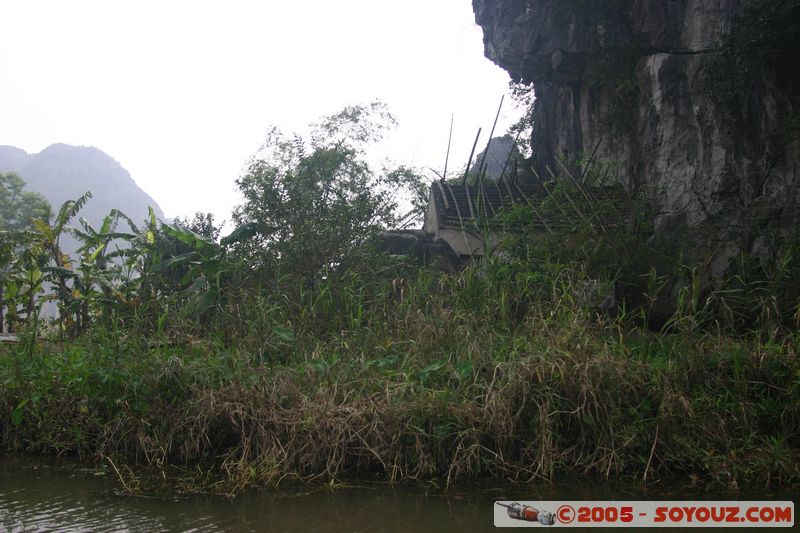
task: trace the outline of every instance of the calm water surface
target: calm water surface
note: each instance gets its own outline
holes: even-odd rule
[[[231,500],[220,497],[202,496],[179,496],[147,497],[122,495],[114,477],[76,462],[12,456],[0,456],[0,532],[42,531],[84,532],[105,531],[157,532],[164,531],[316,531],[324,532],[465,531],[493,531],[493,500],[622,499],[717,499],[731,494],[693,492],[681,487],[644,491],[635,488],[583,482],[560,486],[525,487],[493,485],[448,491],[379,485],[335,489],[306,487],[294,490],[252,492]],[[761,491],[747,496],[762,499],[791,499],[787,494]]]

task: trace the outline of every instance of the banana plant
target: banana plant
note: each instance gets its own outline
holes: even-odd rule
[[[179,294],[186,299],[187,311],[199,317],[220,304],[222,292],[222,281],[226,271],[226,266],[221,257],[222,249],[216,242],[187,228],[174,224],[164,223],[161,227],[164,234],[176,240],[189,248],[188,252],[164,258],[153,266],[153,272],[164,272],[171,267],[183,265],[185,273],[179,282],[184,288]]]
[[[126,309],[135,320],[156,321],[164,304],[166,296],[159,283],[159,272],[153,267],[165,259],[159,249],[159,222],[151,207],[148,218],[141,227],[122,212],[115,210],[109,215],[116,221],[110,222],[109,231],[105,232],[108,238],[120,239],[125,245],[108,252],[108,240],[104,249],[100,246],[102,242],[87,247],[87,252],[93,250],[86,259],[103,262],[109,271],[113,270],[114,275],[109,277],[108,288],[112,290],[116,308]],[[131,228],[129,233],[114,231],[115,223],[123,220]],[[98,238],[104,233],[101,228]]]
[[[47,262],[40,243],[35,238],[35,234],[28,231],[17,231],[13,237],[14,246],[11,251],[6,250],[3,259],[2,285],[3,285],[4,304],[7,309],[7,325],[10,332],[14,331],[18,325],[27,322],[30,326],[35,338],[39,313],[43,300],[41,296],[44,291],[44,276],[42,268]]]
[[[31,349],[37,336],[41,308],[45,300],[41,296],[44,291],[44,284],[45,278],[42,267],[45,263],[46,259],[41,248],[36,242],[22,250],[19,260],[18,277],[21,290],[20,298],[25,306],[25,314],[31,336]]]
[[[54,284],[56,291],[56,298],[59,304],[59,324],[63,333],[66,325],[73,325],[73,334],[80,332],[80,317],[76,316],[75,321],[70,324],[67,323],[75,311],[75,300],[70,283],[76,276],[75,272],[71,267],[71,261],[68,255],[64,254],[60,247],[60,240],[69,222],[82,208],[91,197],[91,192],[88,191],[76,200],[70,200],[62,204],[52,224],[41,219],[32,219],[33,230],[36,235],[36,239],[51,263],[41,269],[46,275],[46,280]]]
[[[114,241],[130,243],[136,236],[131,233],[116,231],[121,218],[128,219],[123,213],[115,209],[104,218],[98,230],[83,218],[79,219],[80,228],[67,228],[82,244],[77,251],[79,258],[76,275],[73,279],[73,296],[76,301],[77,312],[84,327],[94,318],[91,313],[93,307],[109,325],[114,311],[115,294],[120,286],[121,268],[118,263],[109,258],[109,248]]]
[[[5,290],[10,271],[10,268],[13,262],[16,248],[12,232],[6,231],[0,231],[0,333],[4,332],[5,320],[5,316],[4,312],[6,305],[6,299]]]
[[[152,208],[149,208],[149,215],[144,226],[140,228],[135,222],[121,212],[117,212],[120,219],[126,221],[132,232],[125,237],[128,246],[124,248],[119,248],[105,257],[110,260],[118,258],[121,262],[121,267],[118,290],[121,297],[127,302],[133,304],[132,308],[136,315],[149,320],[156,316],[159,304],[159,295],[153,280],[152,266],[157,261],[156,245],[158,226],[158,221]]]

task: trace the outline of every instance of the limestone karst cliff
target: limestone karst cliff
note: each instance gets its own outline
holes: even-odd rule
[[[587,158],[596,151],[595,161],[615,164],[607,178],[648,200],[654,207],[655,232],[665,235],[689,233],[693,238],[695,261],[706,260],[708,279],[722,278],[742,251],[762,257],[774,253],[775,241],[797,235],[800,128],[800,1],[794,0],[472,0],[477,23],[483,28],[486,56],[509,72],[511,78],[533,84],[536,96],[531,141],[534,165],[552,164],[554,157]]]

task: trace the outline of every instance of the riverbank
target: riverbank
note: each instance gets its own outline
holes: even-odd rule
[[[169,464],[184,467],[190,485],[232,493],[254,486],[273,486],[290,479],[328,481],[362,478],[392,481],[433,480],[442,485],[488,477],[524,482],[582,474],[647,483],[670,476],[733,488],[749,482],[785,487],[800,482],[800,367],[795,336],[768,339],[686,330],[655,334],[622,319],[611,320],[569,299],[573,287],[558,289],[551,298],[529,306],[520,320],[506,312],[519,286],[489,283],[474,277],[431,276],[392,282],[356,293],[341,289],[319,294],[314,306],[283,304],[263,294],[247,308],[265,310],[237,332],[215,338],[114,335],[99,329],[73,341],[0,346],[0,445],[4,451],[67,455],[113,461],[124,479],[138,464],[165,470]]]

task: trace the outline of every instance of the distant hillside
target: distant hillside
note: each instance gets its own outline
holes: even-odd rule
[[[522,161],[523,157],[515,145],[514,137],[507,134],[502,137],[493,137],[487,151],[486,148],[476,156],[470,169],[470,173],[477,176],[479,172],[479,165],[485,162],[487,167],[486,172],[486,176],[495,180],[499,179],[500,175],[505,171],[506,176],[510,176],[514,167],[514,159]],[[513,151],[514,155],[509,161],[509,154]]]
[[[158,218],[163,219],[164,215],[157,203],[135,183],[128,172],[115,160],[97,148],[71,146],[64,144],[53,144],[37,154],[28,154],[21,149],[9,146],[0,146],[0,172],[16,171],[25,181],[27,189],[42,194],[51,204],[55,212],[66,200],[76,199],[88,190],[92,192],[92,198],[79,214],[93,225],[97,226],[112,208],[117,208],[137,222],[145,220],[148,215],[148,206],[152,206]],[[75,242],[63,242],[65,252],[72,252],[75,248]]]

